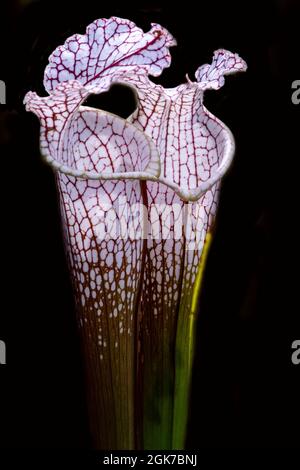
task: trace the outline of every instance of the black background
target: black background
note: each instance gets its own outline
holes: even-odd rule
[[[234,163],[223,184],[216,233],[208,262],[202,298],[188,440],[188,448],[275,448],[300,447],[300,367],[291,363],[291,343],[300,337],[299,286],[299,238],[297,232],[299,212],[299,106],[291,104],[292,82],[300,77],[299,20],[299,2],[286,0],[267,2],[178,2],[173,6],[151,1],[132,6],[127,2],[109,2],[25,1],[14,1],[1,5],[0,79],[6,82],[8,104],[0,106],[1,208],[1,301],[0,338],[7,344],[7,366],[0,366],[0,448],[88,449],[90,444],[84,401],[83,369],[75,321],[73,301],[63,249],[53,172],[41,162],[38,148],[39,124],[36,116],[24,112],[22,101],[28,89],[45,96],[42,84],[43,73],[49,54],[71,34],[84,32],[85,26],[97,18],[115,15],[131,19],[146,31],[152,21],[162,24],[177,38],[178,46],[172,49],[172,65],[157,81],[165,86],[175,86],[183,81],[187,72],[192,78],[197,66],[210,61],[213,50],[223,47],[238,53],[249,63],[247,73],[227,78],[225,86],[219,91],[206,93],[205,103],[208,109],[228,125],[236,139],[237,150]],[[132,96],[116,88],[107,96],[98,97],[96,105],[125,116],[133,109]]]

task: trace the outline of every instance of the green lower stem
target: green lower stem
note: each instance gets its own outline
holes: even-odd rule
[[[161,400],[159,409],[156,411],[159,413],[160,417],[159,421],[150,424],[146,422],[144,428],[144,450],[167,450],[171,448],[172,424],[172,416],[173,412],[172,407],[173,403],[166,399]]]
[[[198,269],[193,286],[189,285],[189,279],[185,281],[186,269],[183,270],[182,287],[180,294],[180,306],[176,322],[164,323],[163,317],[158,317],[154,321],[150,311],[144,317],[148,322],[142,328],[143,338],[142,338],[144,362],[141,366],[143,373],[143,388],[141,392],[143,397],[143,448],[147,450],[167,450],[184,449],[187,429],[192,373],[195,345],[196,322],[199,297],[208,250],[212,235],[207,234]]]
[[[171,448],[172,440],[173,403],[174,379],[173,369],[174,365],[174,360],[170,348],[164,347],[158,360],[154,361],[152,367],[148,369],[148,373],[145,379],[144,400],[144,449],[151,450],[159,449],[163,450]]]
[[[178,317],[175,358],[175,377],[174,400],[173,430],[172,435],[172,449],[184,449],[186,437],[189,409],[190,393],[195,346],[196,319],[198,303],[202,282],[204,270],[211,240],[211,234],[208,232],[205,242],[194,286],[193,291],[191,305],[189,315],[186,311],[186,303],[183,298]]]

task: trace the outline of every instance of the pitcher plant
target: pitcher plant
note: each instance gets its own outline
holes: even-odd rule
[[[199,294],[219,196],[220,182],[230,165],[234,154],[234,139],[229,129],[205,108],[203,100],[205,90],[222,88],[225,75],[247,70],[246,64],[238,55],[223,49],[214,52],[212,63],[198,67],[193,82],[188,76],[184,84],[166,89],[150,80],[148,75],[157,76],[171,63],[169,48],[177,43],[167,30],[155,23],[147,34],[129,20],[114,17],[95,21],[87,27],[85,35],[75,34],[51,54],[44,74],[45,98],[29,91],[25,98],[26,109],[35,113],[41,119],[40,142],[41,154],[54,171],[58,189],[65,245],[73,283],[86,373],[86,388],[92,438],[96,449],[184,449],[186,436]],[[90,95],[104,93],[115,83],[130,87],[136,95],[136,110],[126,119],[83,104]]]

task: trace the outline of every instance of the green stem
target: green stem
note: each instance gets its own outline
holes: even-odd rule
[[[158,362],[157,367],[152,369],[153,371],[152,377],[145,377],[145,383],[148,387],[144,396],[145,401],[144,414],[144,449],[149,450],[166,450],[171,448],[172,434],[173,404],[174,379],[171,373],[172,369],[169,365],[173,364],[167,354],[164,354],[163,360],[163,364]]]
[[[184,449],[185,444],[189,410],[190,392],[195,346],[196,319],[198,303],[207,256],[211,242],[211,234],[208,232],[205,242],[193,290],[189,313],[186,312],[186,305],[189,301],[182,291],[182,301],[180,307],[178,319],[177,330],[175,360],[175,378],[174,401],[173,429],[172,440],[172,449]]]

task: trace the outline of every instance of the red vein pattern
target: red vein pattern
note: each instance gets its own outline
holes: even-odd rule
[[[113,17],[109,19],[98,19],[88,26],[85,35],[76,34],[68,39],[63,46],[58,47],[49,58],[49,64],[45,71],[44,84],[47,91],[53,91],[59,82],[75,79],[87,84],[91,83],[96,84],[105,77],[118,72],[132,73],[144,71],[154,76],[160,75],[162,69],[170,65],[171,57],[168,48],[176,43],[173,37],[160,25],[152,24],[152,29],[146,34],[131,21],[124,19]]]
[[[143,392],[146,408],[154,411],[149,425],[155,433],[162,421],[172,426],[171,409],[161,409],[158,397],[166,397],[171,404],[174,382],[170,370],[174,361],[174,348],[178,315],[189,315],[198,267],[206,235],[211,228],[216,212],[220,181],[230,165],[234,151],[234,140],[228,128],[203,106],[203,92],[210,88],[220,88],[224,83],[224,75],[245,70],[247,65],[238,55],[224,50],[216,51],[211,65],[206,64],[196,71],[196,82],[190,81],[173,89],[166,89],[149,81],[148,74],[158,76],[171,62],[169,47],[176,43],[171,35],[159,25],[154,24],[149,32],[145,33],[129,20],[114,18],[97,20],[87,27],[85,35],[74,35],[52,53],[45,71],[44,84],[50,95],[42,99],[30,91],[25,98],[26,108],[37,114],[41,122],[41,153],[56,172],[65,239],[78,307],[78,320],[85,348],[90,412],[95,445],[100,448],[131,448],[138,445],[135,432],[136,412],[143,414],[141,403],[133,405],[138,392]],[[126,120],[103,111],[86,107],[82,104],[89,95],[104,92],[116,81],[135,88],[138,98],[137,110]]]

